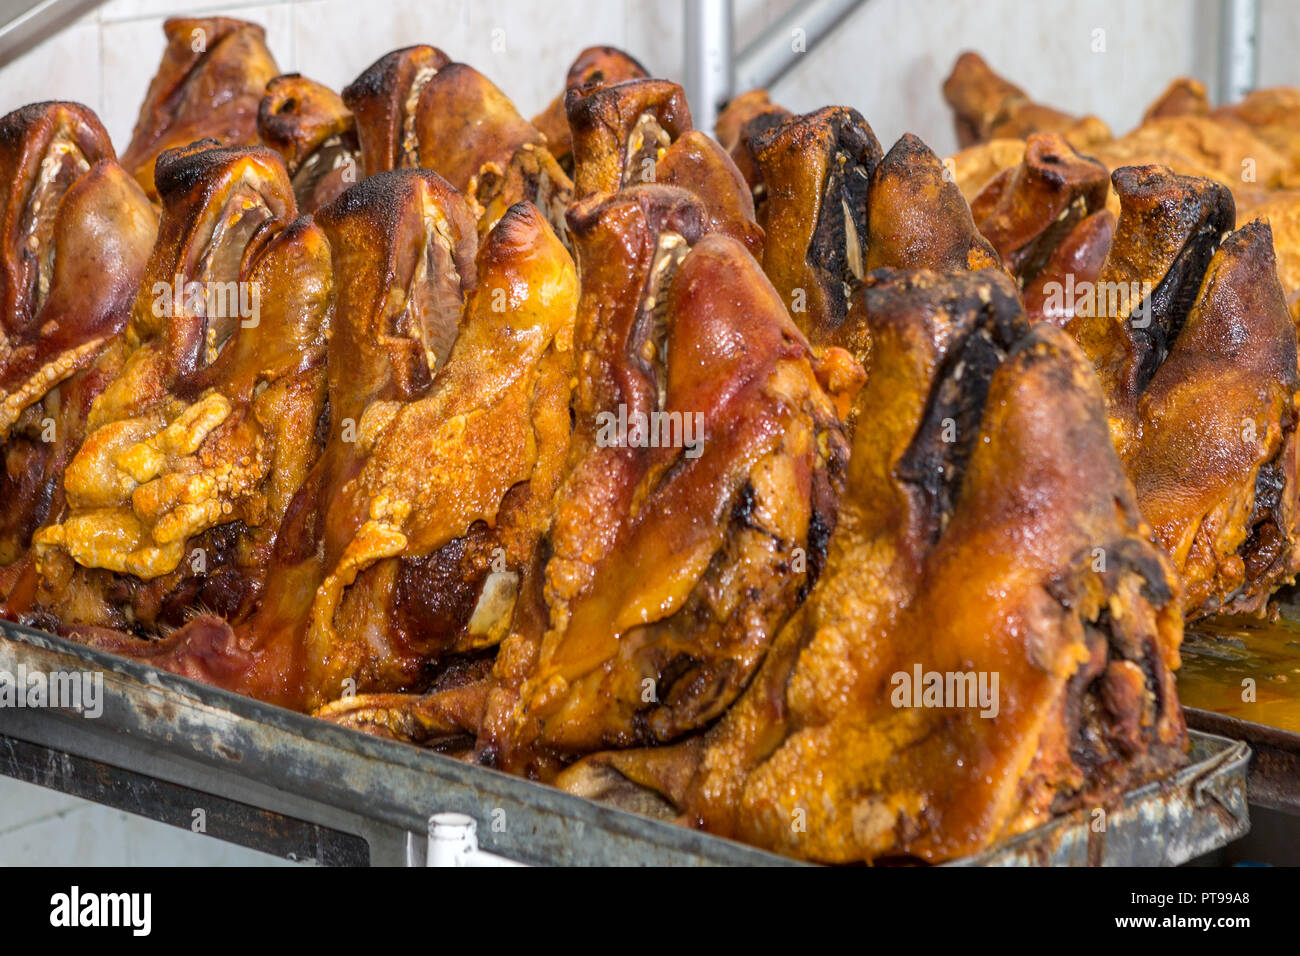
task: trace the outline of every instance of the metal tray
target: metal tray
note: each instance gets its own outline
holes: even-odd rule
[[[1187,708],[1185,712],[1189,728],[1244,742],[1250,746],[1252,753],[1248,769],[1247,786],[1248,797],[1251,804],[1300,816],[1300,734],[1243,719],[1206,710]]]
[[[795,861],[704,833],[613,809],[539,784],[405,745],[372,737],[186,679],[28,628],[0,622],[0,670],[93,671],[103,674],[103,713],[96,719],[56,709],[0,709],[0,773],[191,829],[199,817],[211,836],[296,859],[329,864],[421,864],[428,815],[453,810],[476,818],[482,849],[526,863],[561,865],[793,865]],[[1245,774],[1250,751],[1243,743],[1195,733],[1191,765],[1170,777],[1128,793],[1109,814],[1105,832],[1094,832],[1086,812],[1064,816],[966,861],[964,865],[1175,865],[1225,844],[1249,831]]]
[[[1247,742],[1253,751],[1248,778],[1248,793],[1251,804],[1300,816],[1300,607],[1293,596],[1285,596],[1279,605],[1280,615],[1276,620],[1226,618],[1189,625],[1183,644],[1183,666],[1179,673],[1179,693],[1184,702],[1189,727]],[[1256,681],[1257,702],[1245,703],[1240,699],[1243,678]]]

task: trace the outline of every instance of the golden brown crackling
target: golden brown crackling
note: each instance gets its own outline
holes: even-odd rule
[[[571,134],[565,108],[565,98],[569,90],[590,91],[600,87],[632,79],[647,78],[649,74],[642,64],[624,51],[610,46],[593,46],[583,50],[570,66],[565,83],[565,91],[554,98],[543,112],[532,118],[532,124],[545,136],[547,148],[570,173],[573,163]]]
[[[443,51],[429,45],[418,45],[390,52],[376,61],[342,91],[341,97],[355,117],[365,177],[414,164],[406,140],[414,121],[414,109],[422,86],[452,61]]]
[[[1300,114],[1300,89],[1293,87],[1271,87],[1251,91],[1239,102],[1218,107],[1210,115],[1227,125],[1240,125],[1246,127],[1257,137],[1267,143],[1286,160],[1288,167],[1283,176],[1283,186],[1298,186],[1297,177],[1300,167],[1300,135],[1297,131],[1297,118]]]
[[[499,766],[552,773],[556,756],[599,746],[672,739],[720,714],[764,654],[771,623],[792,612],[800,575],[778,572],[792,541],[804,540],[816,512],[829,521],[844,447],[833,405],[816,382],[815,358],[753,261],[730,237],[706,233],[699,201],[683,191],[655,184],[580,203],[570,215],[583,282],[575,340],[579,370],[574,441],[555,507],[542,595],[545,611],[504,643],[477,748]],[[699,410],[704,417],[702,454],[685,458],[682,448],[611,445],[599,441],[601,413],[621,405],[634,412]],[[656,681],[658,703],[646,708],[639,691],[645,679]]]
[[[682,822],[807,859],[843,863],[906,855],[936,861],[970,854],[1072,807],[1093,805],[1181,764],[1187,737],[1171,680],[1181,632],[1177,578],[1149,535],[1108,436],[1101,394],[1085,359],[1062,331],[1043,325],[1026,336],[1011,282],[995,272],[947,275],[880,272],[864,288],[891,306],[871,309],[879,365],[859,399],[865,423],[855,434],[850,477],[824,572],[806,602],[777,637],[752,684],[717,725],[688,745],[599,754],[564,772],[557,784],[618,789],[611,777],[652,789],[674,803]],[[983,380],[989,393],[978,402],[970,457],[954,476],[958,486],[941,510],[906,466],[926,432],[930,406],[948,392]],[[925,669],[996,671],[1000,676],[999,714],[990,720],[968,710],[893,707],[890,676],[920,661]],[[991,370],[953,362],[995,345],[1007,350]],[[1098,545],[1113,559],[1107,574],[1094,571],[1088,557]],[[1026,512],[1024,501],[1053,503]]]
[[[220,147],[208,140],[164,152],[158,160],[156,183],[163,205],[158,236],[144,273],[127,328],[125,344],[129,353],[124,370],[97,399],[89,417],[91,428],[150,406],[207,363],[209,322],[203,315],[183,309],[154,309],[159,300],[158,286],[174,289],[178,275],[184,283],[230,282],[242,280],[239,258],[248,244],[283,227],[296,216],[295,200],[283,162],[277,153],[262,147]]]
[[[439,623],[404,606],[404,580],[432,571],[465,576],[464,585],[478,589],[500,545],[513,572],[526,560],[567,438],[571,351],[563,326],[571,325],[572,263],[536,210],[521,204],[506,214],[484,244],[477,267],[461,257],[477,250],[473,220],[459,195],[430,170],[406,170],[380,174],[362,183],[321,213],[332,254],[331,312],[329,403],[337,411],[324,449],[286,511],[272,554],[267,585],[253,616],[231,628],[206,618],[137,653],[150,654],[158,665],[286,706],[311,710],[339,696],[345,676],[364,694],[414,690],[443,655],[490,642],[491,634],[468,634],[465,617]],[[454,349],[432,380],[405,392],[393,386],[416,356],[396,347],[414,330],[391,323],[393,306],[421,296],[424,283],[455,282],[454,320],[460,318],[459,296],[469,296],[468,314]],[[440,261],[445,275],[421,276],[419,259],[450,224],[460,231]],[[495,514],[494,530],[466,532],[485,511]],[[406,697],[401,714],[409,730],[418,711]],[[510,309],[493,309],[498,289],[508,292]],[[490,467],[470,466],[476,455],[492,457]],[[357,427],[354,441],[345,432],[349,417]],[[503,493],[489,503],[489,486]],[[519,439],[531,427],[534,440]]]
[[[161,365],[169,393],[125,408],[110,401],[123,387],[116,382],[105,391],[93,428],[65,472],[68,512],[59,523],[43,530],[34,538],[42,563],[57,563],[53,550],[63,550],[84,568],[96,568],[141,580],[131,599],[137,627],[162,626],[146,613],[150,591],[165,606],[169,592],[183,583],[187,568],[174,573],[201,535],[220,526],[242,523],[246,552],[233,558],[210,554],[205,572],[215,576],[241,573],[255,581],[264,570],[254,551],[271,539],[320,448],[315,433],[324,402],[324,323],[329,297],[329,251],[320,228],[303,219],[268,240],[240,280],[260,289],[256,326],[237,322],[219,352],[188,373]],[[190,324],[187,315],[164,314],[162,331],[142,342],[123,367],[128,370],[158,355],[173,326]],[[105,603],[120,602],[106,583]]]
[[[567,445],[569,381],[572,371],[571,337],[578,286],[571,259],[535,208],[523,202],[512,208],[488,237],[478,257],[479,286],[469,299],[464,325],[447,362],[422,400],[399,406],[360,443],[361,467],[330,500],[325,518],[324,576],[312,605],[307,639],[309,680],[313,699],[319,704],[339,694],[342,678],[352,676],[367,690],[403,689],[378,685],[370,667],[393,668],[411,651],[402,632],[389,629],[386,637],[371,633],[374,615],[392,615],[392,576],[384,567],[385,558],[419,559],[466,535],[478,521],[498,530],[507,563],[516,576],[536,545]],[[507,309],[493,307],[499,291],[508,293]],[[446,638],[456,638],[471,621],[461,620]],[[499,632],[479,636],[489,644],[502,637]],[[384,641],[389,651],[375,650],[374,641]]]
[[[291,176],[295,175],[305,160],[332,137],[355,136],[355,119],[338,94],[321,84],[297,74],[287,74],[274,78],[267,86],[258,111],[258,131],[261,142],[280,153]]]
[[[1126,135],[1087,151],[1093,156],[1113,169],[1123,166],[1159,163],[1174,166],[1176,171],[1205,176],[1200,170],[1210,170],[1213,177],[1236,191],[1250,187],[1270,189],[1283,185],[1288,173],[1289,159],[1244,124],[1225,121],[1213,116],[1184,113],[1151,118]],[[1177,165],[1187,165],[1187,170],[1177,169]],[[1162,158],[1169,155],[1173,162]]]
[[[830,343],[845,323],[851,296],[868,265],[868,186],[882,155],[878,141],[860,114],[846,107],[830,107],[783,122],[758,135],[751,144],[765,187],[759,222],[765,232],[763,262],[765,272],[815,347]]]
[[[1209,99],[1204,84],[1192,77],[1176,77],[1147,109],[1143,117],[1143,122],[1168,116],[1189,115],[1207,115],[1210,111]]]
[[[870,231],[866,249],[866,272],[879,268],[926,269],[942,272],[999,267],[1001,263],[995,249],[977,230],[969,207],[939,158],[917,137],[906,133],[881,160],[872,174],[867,216]]]
[[[162,25],[168,41],[159,69],[152,80],[128,146],[120,161],[152,198],[158,196],[154,182],[154,162],[165,150],[210,137],[227,146],[254,145],[257,141],[257,111],[267,84],[281,73],[266,46],[264,30],[260,25],[230,18],[214,17],[206,18],[171,18]]]
[[[591,90],[571,89],[566,94],[566,112],[573,139],[575,199],[596,193],[617,191],[642,172],[629,146],[638,152],[644,149],[653,164],[662,156],[653,143],[629,144],[643,119],[649,124],[642,136],[662,134],[666,139],[662,149],[693,128],[684,92],[679,85],[666,80],[644,78],[628,80]]]
[[[1033,279],[1064,236],[1085,218],[1103,207],[1109,192],[1109,172],[1100,162],[1078,155],[1059,133],[1032,134],[1027,141],[1023,162],[993,179],[970,205],[980,233],[990,241],[1009,270],[1023,280]]]

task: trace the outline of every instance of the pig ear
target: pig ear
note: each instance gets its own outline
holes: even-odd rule
[[[1275,268],[1271,229],[1258,219],[1227,236],[1213,256],[1188,317],[1140,398],[1138,424],[1141,434],[1129,463],[1138,488],[1140,505],[1188,583],[1186,614],[1263,612],[1271,595],[1300,563],[1297,553],[1294,396],[1300,388],[1296,333]],[[1207,537],[1203,533],[1207,515],[1224,515],[1219,534]],[[1206,402],[1206,388],[1214,392],[1214,402]]]
[[[155,182],[155,161],[167,147],[212,137],[227,146],[258,144],[257,118],[259,105],[268,83],[281,73],[267,47],[263,28],[257,24],[221,17],[189,19],[177,18],[164,23],[168,44],[141,109],[130,144],[122,156],[122,165],[134,176],[151,199],[159,198]]]
[[[663,747],[603,752],[584,758],[563,771],[553,782],[559,789],[627,811],[667,820],[675,819],[685,809],[687,788],[698,770],[705,751],[701,739],[695,739]]]

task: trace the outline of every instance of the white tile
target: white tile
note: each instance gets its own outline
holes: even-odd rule
[[[418,44],[436,45],[455,58],[465,46],[465,5],[457,0],[425,0],[421,2],[398,2],[391,0],[361,4],[354,0],[304,0],[291,5],[298,54],[296,69],[304,75],[339,91],[376,60],[392,50]]]
[[[123,866],[146,865],[195,866],[294,866],[292,862],[280,858],[8,778],[0,777],[0,867],[21,866]]]
[[[241,10],[251,6],[267,6],[267,0],[109,0],[99,7],[99,15],[102,22],[114,22],[124,20],[161,17],[202,16],[217,14],[242,18]],[[291,0],[271,0],[272,3],[287,3]]]
[[[85,803],[77,798],[49,789],[6,777],[0,777],[0,839],[5,832],[43,820],[59,816],[77,808],[84,807]]]
[[[88,805],[57,816],[0,834],[0,866],[101,866],[124,865],[127,857],[126,830],[105,825],[111,812]]]
[[[99,25],[92,23],[77,23],[56,34],[15,60],[0,68],[0,116],[32,102],[58,99],[81,102],[102,114],[99,33]]]
[[[158,69],[166,44],[162,26],[164,17],[108,22],[102,25],[103,77],[103,119],[120,153],[127,145],[150,82]],[[292,17],[290,4],[275,4],[240,8],[240,18],[261,24],[266,29],[266,41],[281,70],[287,72],[294,68]]]
[[[1260,59],[1260,81],[1262,86],[1285,85],[1300,85],[1300,72],[1296,71],[1295,52],[1297,41],[1300,37],[1300,5],[1291,0],[1262,0],[1260,7],[1261,26],[1259,55]]]
[[[125,866],[295,866],[293,862],[210,837],[160,823],[138,816],[117,812],[107,824],[122,833],[126,847]]]
[[[625,31],[622,46],[642,63],[653,76],[681,81],[683,64],[684,22],[682,4],[657,2],[653,0],[627,0],[625,8]]]
[[[568,0],[564,3],[472,3],[469,8],[466,44],[455,56],[484,73],[513,100],[526,117],[541,111],[562,88],[569,66],[583,48],[601,43],[622,47],[625,43],[625,20],[623,4],[606,0]]]
[[[942,98],[941,85],[960,51],[979,50],[992,67],[1027,90],[1035,99],[1068,111],[1097,113],[1119,134],[1131,127],[1170,79],[1194,68],[1194,0],[1149,0],[1138,5],[1117,0],[1082,0],[1028,4],[1010,0],[992,0],[976,5],[956,5],[944,0],[874,0],[858,9],[822,44],[806,53],[799,64],[773,87],[774,98],[796,112],[832,103],[854,106],[864,114],[886,149],[904,132],[914,132],[942,154],[956,149],[950,111]],[[1093,53],[1090,43],[1095,29],[1106,30],[1106,53]],[[1156,47],[1148,39],[1159,35]]]

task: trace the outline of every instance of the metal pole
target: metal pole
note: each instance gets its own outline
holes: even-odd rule
[[[0,4],[0,17],[4,18],[0,25],[0,66],[7,64],[32,49],[41,42],[70,25],[77,19],[100,5],[103,0],[12,0]]]
[[[1222,104],[1237,102],[1259,85],[1258,55],[1258,42],[1260,22],[1259,0],[1220,0],[1220,22],[1217,100]]]
[[[732,0],[684,0],[685,60],[684,64],[685,88],[695,128],[712,133],[719,108],[730,97],[733,88],[732,39]]]
[[[861,4],[864,0],[804,0],[738,54],[735,64],[735,91],[741,92],[756,88],[768,87],[794,66],[803,54],[809,50]]]

